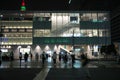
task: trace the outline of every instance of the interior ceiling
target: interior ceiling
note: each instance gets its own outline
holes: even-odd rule
[[[110,10],[108,11],[115,9],[118,5],[119,7],[119,3],[118,1],[120,0],[71,0],[71,2],[69,5],[69,0],[25,0],[27,10]],[[1,1],[0,4],[0,10],[20,10],[21,2],[23,0],[0,0]]]

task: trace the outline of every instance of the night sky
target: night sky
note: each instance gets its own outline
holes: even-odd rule
[[[43,9],[43,10],[58,9],[67,9],[72,5],[74,5],[74,8],[79,5],[79,0],[77,0],[71,1],[71,4],[67,3],[70,1],[68,0],[25,0],[27,10],[39,10]],[[3,10],[20,10],[20,8],[22,0],[0,0],[0,9]]]
[[[25,0],[26,4],[27,11],[28,10],[90,10],[88,9],[93,10],[105,10],[103,9],[109,10],[114,8],[118,6],[119,5],[119,1],[118,3],[119,0],[71,0],[71,4],[69,4],[69,0]],[[0,10],[20,10],[20,8],[22,0],[0,0]]]

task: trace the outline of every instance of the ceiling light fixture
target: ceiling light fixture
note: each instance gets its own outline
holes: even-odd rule
[[[71,0],[69,0],[69,4],[71,4]]]

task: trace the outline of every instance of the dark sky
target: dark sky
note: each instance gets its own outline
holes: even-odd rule
[[[119,5],[119,1],[118,3],[119,0],[71,0],[71,4],[68,3],[69,0],[25,0],[26,4],[27,11],[28,10],[90,10],[88,9],[93,10],[102,10],[106,9],[104,10],[109,10],[114,8]],[[0,0],[0,10],[20,10],[21,2],[23,0]]]
[[[69,0],[25,0],[26,4],[27,11],[28,10],[35,10],[48,9],[46,10],[53,9],[65,9],[69,8],[70,5],[68,3]],[[23,0],[0,0],[0,9],[5,10],[19,10],[21,5],[21,1]],[[76,0],[72,1],[71,5],[73,5],[74,2],[74,5],[78,6],[79,4],[79,0]]]

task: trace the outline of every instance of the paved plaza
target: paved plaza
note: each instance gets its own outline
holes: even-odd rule
[[[52,61],[52,60],[47,59],[44,65],[42,65],[41,61],[29,60],[28,61],[26,64],[23,59],[21,62],[21,64],[19,60],[9,61],[3,61],[0,67],[0,80],[10,80],[8,79],[15,80],[120,80],[120,75],[119,77],[120,70],[120,66],[117,62],[113,60],[107,61],[103,61],[95,60],[89,61],[89,63],[84,67],[81,66],[81,61],[79,60],[75,60],[75,64],[72,65],[71,62],[67,62],[67,64],[66,65],[63,61],[59,62],[58,60],[57,64],[54,65]]]

